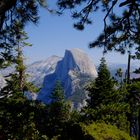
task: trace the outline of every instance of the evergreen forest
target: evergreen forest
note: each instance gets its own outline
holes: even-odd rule
[[[12,65],[15,65],[15,71],[6,76],[6,85],[2,89],[0,86],[0,140],[140,140],[140,77],[135,78],[131,78],[130,67],[131,69],[131,61],[140,60],[140,0],[56,0],[57,9],[52,9],[50,8],[47,0],[1,0],[0,3],[0,71]],[[49,14],[63,15],[67,11],[71,11],[69,15],[76,21],[73,26],[77,30],[83,30],[96,19],[92,20],[91,16],[96,15],[99,10],[104,13],[104,18],[103,22],[104,26],[104,30],[100,34],[93,42],[89,43],[89,49],[99,48],[103,49],[103,56],[100,60],[99,66],[97,70],[98,76],[92,80],[84,87],[88,97],[86,100],[86,105],[79,110],[74,109],[71,102],[69,100],[65,100],[65,93],[61,81],[57,81],[54,88],[51,93],[50,99],[50,103],[46,104],[38,100],[28,100],[25,96],[25,92],[32,92],[36,93],[40,90],[32,83],[27,80],[29,76],[26,72],[26,66],[24,62],[24,49],[28,50],[28,47],[33,45],[27,42],[30,37],[26,32],[25,28],[29,23],[37,25],[40,19],[39,12],[41,8],[45,9]],[[125,77],[122,69],[118,67],[115,76],[112,76],[107,64],[105,54],[109,51],[124,54],[128,53],[128,58]],[[120,16],[114,12],[115,6],[122,10]],[[139,74],[140,72],[140,67],[133,72]]]

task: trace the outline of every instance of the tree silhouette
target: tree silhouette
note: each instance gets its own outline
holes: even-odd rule
[[[39,18],[38,13],[38,9],[39,5],[46,7],[45,2],[45,0],[30,0],[26,1],[22,0],[1,0],[0,3],[0,67],[3,67],[3,63],[6,64],[14,59],[14,53],[13,55],[14,49],[14,48],[17,44],[17,36],[19,39],[19,28],[17,28],[17,22],[19,27],[20,24],[20,28],[23,30],[27,22],[37,23]],[[4,66],[6,66],[5,64]]]
[[[100,18],[103,18],[104,25],[104,29],[102,33],[89,45],[90,48],[97,47],[104,47],[104,52],[108,51],[109,50],[114,50],[118,51],[122,53],[125,53],[125,51],[132,47],[136,50],[137,54],[139,54],[140,49],[139,44],[140,44],[139,40],[140,36],[139,37],[140,29],[140,1],[138,0],[122,0],[124,1],[118,0],[58,0],[58,5],[59,9],[63,11],[66,9],[70,9],[72,14],[73,18],[78,20],[78,22],[73,26],[78,29],[83,30],[85,25],[87,24],[91,24],[92,22],[91,16],[95,14],[99,11],[103,11],[104,15],[104,16]],[[120,11],[119,15],[118,11]]]
[[[102,58],[101,61],[100,65],[98,69],[98,76],[92,84],[88,87],[87,86],[87,91],[89,91],[89,98],[87,101],[87,106],[85,110],[87,119],[94,121],[104,121],[107,123],[109,123],[115,125],[121,129],[123,129],[127,131],[129,130],[129,122],[127,121],[127,117],[126,115],[129,111],[129,104],[125,102],[126,94],[127,96],[127,91],[123,89],[123,91],[121,86],[120,88],[122,89],[117,88],[114,81],[111,76],[106,64],[106,62],[104,58]]]
[[[19,32],[18,36],[21,36],[15,40],[17,40],[17,45],[15,47],[15,55],[14,53],[15,59],[13,59],[15,66],[15,70],[14,72],[9,74],[6,78],[6,82],[7,82],[5,87],[1,90],[1,95],[5,96],[3,97],[13,96],[17,98],[19,97],[23,97],[24,96],[24,92],[27,91],[35,92],[37,89],[33,84],[27,81],[27,74],[25,73],[26,67],[24,64],[23,48],[29,46],[31,46],[32,45],[26,42],[24,42],[28,39],[27,35],[28,34],[23,31],[24,30],[19,29],[18,28]]]
[[[54,90],[52,92],[50,97],[51,101],[49,109],[49,118],[48,129],[50,130],[50,134],[48,135],[53,136],[55,136],[61,133],[63,129],[64,125],[70,118],[70,105],[66,100],[65,102],[64,96],[64,92],[60,82],[58,81],[57,80]]]

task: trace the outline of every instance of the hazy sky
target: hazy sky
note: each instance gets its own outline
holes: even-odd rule
[[[30,39],[29,38],[28,42],[33,44],[33,46],[25,49],[25,57],[27,58],[27,62],[30,63],[35,61],[47,59],[49,56],[54,55],[63,56],[66,49],[76,48],[80,48],[90,55],[93,60],[95,64],[99,64],[100,61],[99,61],[102,56],[102,49],[89,49],[88,46],[89,43],[96,39],[96,38],[103,29],[103,22],[102,17],[103,19],[103,14],[99,13],[94,16],[93,19],[93,24],[91,25],[86,26],[85,30],[83,31],[79,31],[73,28],[74,19],[73,21],[69,14],[71,13],[67,12],[64,15],[58,16],[57,15],[48,13],[46,10],[42,9],[40,11],[40,20],[37,26],[30,24],[27,25],[26,30]],[[127,61],[127,55],[120,55],[117,53],[112,53],[112,52],[105,55],[108,63],[126,63]],[[50,7],[54,8],[52,2],[50,3]]]

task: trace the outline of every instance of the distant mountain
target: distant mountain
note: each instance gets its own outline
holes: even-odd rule
[[[28,80],[33,83],[38,87],[42,87],[42,90],[37,94],[26,94],[29,99],[37,99],[42,101],[46,103],[50,102],[49,96],[54,87],[56,80],[60,80],[64,89],[66,99],[72,101],[75,108],[79,108],[79,107],[84,105],[85,104],[86,94],[83,88],[92,78],[93,81],[97,75],[96,69],[93,63],[89,57],[86,53],[79,49],[73,49],[71,50],[66,50],[65,53],[64,57],[52,56],[45,60],[35,62],[27,66],[27,71],[26,71],[29,75]],[[0,71],[0,90],[6,83],[4,79],[4,76],[6,76],[10,73],[14,72],[14,66],[13,66]],[[118,68],[122,68],[124,76],[127,68],[127,64],[109,64],[108,67],[110,70],[112,75],[114,76]],[[138,69],[138,65],[132,64],[131,67],[131,77],[134,78],[140,77],[140,74],[138,75],[132,73],[137,67]]]
[[[115,76],[115,74],[117,71],[117,69],[121,68],[123,72],[123,75],[124,79],[127,71],[127,64],[119,64],[111,63],[113,64],[109,64],[108,67],[110,71],[112,76]],[[139,68],[140,66],[136,64],[131,63],[133,64],[131,64],[130,72],[130,76],[133,80],[133,78],[137,78],[140,77],[140,74],[136,74],[134,73],[135,69]]]
[[[60,61],[62,58],[54,55],[50,57],[45,60],[35,62],[29,65],[27,65],[27,69],[26,72],[29,76],[28,75],[28,80],[34,84],[36,86],[40,88],[42,86],[43,82],[45,76],[54,72],[58,61]],[[5,69],[0,70],[0,82],[1,80],[0,84],[0,88],[2,84],[2,81],[4,81],[4,76],[6,76],[10,74],[8,73],[13,73],[15,69],[14,66],[11,66]]]
[[[26,73],[29,74],[28,80],[36,85],[36,86],[41,87],[43,86],[42,90],[40,91],[38,95],[32,94],[26,94],[26,96],[30,99],[37,99],[47,103],[49,102],[49,96],[54,87],[56,81],[59,80],[61,82],[65,92],[65,96],[67,100],[71,100],[76,108],[81,106],[83,105],[86,98],[86,95],[84,89],[83,91],[84,85],[92,79],[93,80],[97,75],[96,69],[94,65],[91,60],[86,53],[79,49],[73,49],[71,50],[66,50],[65,55],[63,58],[56,56],[52,56],[47,59],[44,61],[39,61],[35,62],[30,65],[27,66],[27,68]],[[7,76],[10,73],[14,72],[14,66],[13,66],[6,69],[0,71],[1,76],[0,77],[0,87],[2,87],[5,85],[5,81],[3,76]]]
[[[54,55],[52,56],[47,59],[43,61],[39,61],[35,62],[30,65],[27,66],[27,74],[29,74],[29,76],[28,80],[34,84],[34,85],[38,87],[42,87],[43,81],[45,76],[50,74],[54,72],[57,64],[62,58]]]
[[[37,99],[42,101],[46,103],[49,103],[50,101],[50,97],[49,99],[50,94],[54,87],[57,80],[58,81],[59,80],[61,82],[64,89],[66,99],[67,99],[72,101],[75,108],[77,108],[82,107],[85,102],[86,96],[84,89],[84,85],[88,83],[89,81],[94,79],[97,75],[96,69],[94,65],[91,60],[86,53],[79,49],[73,49],[71,50],[67,50],[66,49],[65,54],[62,60],[58,62],[55,70],[54,73],[49,74],[45,77],[42,90],[39,93]]]

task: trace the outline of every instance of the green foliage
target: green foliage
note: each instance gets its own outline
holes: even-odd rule
[[[128,131],[129,129],[129,123],[127,120],[127,114],[129,111],[129,105],[125,100],[127,93],[127,91],[125,90],[119,89],[115,84],[115,83],[111,77],[109,70],[108,71],[107,66],[104,58],[102,58],[101,61],[101,63],[98,69],[98,76],[95,80],[95,82],[91,83],[87,89],[89,92],[89,97],[87,106],[84,110],[87,120],[87,121],[91,120],[96,121],[102,121],[115,125],[119,128]]]
[[[103,123],[92,123],[88,125],[87,125],[83,123],[73,123],[75,124],[70,124],[66,125],[66,129],[65,127],[64,131],[61,136],[60,139],[73,140],[135,140],[135,139],[130,137],[126,132],[120,130],[115,126]]]
[[[139,57],[140,51],[140,43],[139,38],[140,28],[140,21],[139,23],[140,17],[140,11],[139,13],[140,5],[140,1],[138,0],[133,1],[129,0],[124,1],[116,0],[89,0],[58,0],[57,5],[58,3],[58,8],[63,11],[63,9],[70,9],[72,14],[72,18],[76,19],[77,21],[78,22],[74,24],[74,27],[80,30],[83,30],[85,25],[90,24],[95,20],[90,17],[94,17],[91,15],[96,15],[98,11],[103,12],[104,17],[101,17],[104,25],[104,29],[101,33],[90,45],[91,48],[96,47],[102,47],[104,48],[104,52],[113,50],[121,52],[123,55],[128,49],[129,48],[133,48],[136,52],[137,57]],[[117,9],[121,11],[118,13]]]
[[[0,43],[0,50],[1,48],[0,55],[0,67],[5,67],[13,62],[15,57],[14,52],[15,54],[15,47],[18,43],[19,38],[20,40],[20,36],[19,34],[20,30],[24,30],[25,25],[29,22],[35,23],[35,24],[37,23],[39,18],[38,11],[39,6],[46,7],[45,0],[31,0],[27,1],[19,0],[1,0],[0,3]]]
[[[130,139],[129,135],[113,126],[102,123],[92,123],[88,125],[81,123],[75,123],[76,121],[75,120],[71,121],[61,122],[61,124],[56,127],[57,122],[53,122],[52,126],[50,123],[51,123],[50,119],[56,115],[52,116],[49,115],[49,111],[50,107],[40,103],[36,102],[29,101],[25,99],[23,99],[19,100],[11,98],[7,98],[9,99],[0,100],[0,105],[1,103],[0,110],[0,135],[1,139],[14,139],[18,140],[22,139],[29,140],[29,139],[34,140],[50,140],[48,139],[57,140],[63,140],[61,139],[68,140],[73,140],[77,139],[86,140],[105,140],[109,138],[113,140],[126,140],[124,139],[128,140]],[[62,125],[63,122],[63,127]]]
[[[134,93],[133,91],[137,91],[135,93],[139,93],[139,83],[133,83],[129,88],[124,85],[116,88],[115,84],[110,75],[104,60],[102,58],[100,68],[99,66],[98,80],[91,84],[88,88],[91,95],[92,102],[93,101],[97,100],[93,106],[90,99],[88,103],[88,107],[84,109],[84,112],[80,113],[76,111],[71,111],[71,103],[64,101],[64,92],[61,86],[60,82],[57,82],[55,87],[50,97],[51,101],[51,104],[47,106],[38,102],[28,101],[22,96],[11,97],[0,100],[0,121],[0,137],[3,139],[22,139],[29,140],[27,139],[45,140],[49,139],[60,140],[64,139],[71,140],[79,139],[84,140],[106,140],[110,139],[115,140],[129,140],[133,139],[127,133],[121,130],[128,130],[129,124],[127,116],[131,114],[131,106],[129,109],[129,104],[126,103],[128,100],[129,95],[127,91],[128,89],[129,93]],[[80,122],[84,120],[88,120],[86,124]],[[96,95],[92,95],[97,91],[96,98],[92,98]],[[98,97],[101,100],[98,103]],[[98,121],[94,124],[93,121]],[[110,86],[106,83],[109,82]],[[15,92],[19,92],[17,89]],[[17,96],[17,93],[13,94]],[[104,91],[102,87],[104,86]],[[108,85],[109,89],[106,87]],[[138,102],[135,104],[138,105]],[[100,84],[102,82],[102,86]],[[134,103],[135,99],[132,103]],[[140,95],[136,94],[134,95]]]
[[[13,95],[14,97],[23,96],[24,96],[24,92],[27,91],[33,92],[37,91],[37,88],[31,83],[27,81],[27,74],[25,73],[26,67],[24,64],[23,49],[23,48],[27,46],[25,45],[31,46],[31,44],[25,42],[28,38],[26,33],[20,29],[19,28],[19,33],[20,37],[21,38],[17,39],[18,43],[15,47],[15,52],[16,52],[14,61],[15,67],[15,72],[10,74],[7,78],[6,80],[7,84],[1,91],[1,94],[5,96]],[[15,94],[16,92],[16,96]]]
[[[0,110],[0,135],[1,139],[14,139],[18,140],[23,139],[27,140],[31,139],[32,140],[36,139],[37,140],[45,139],[46,135],[45,129],[46,117],[46,107],[41,104],[36,102],[32,102],[25,99],[21,99],[19,98],[17,99],[10,98],[6,99],[0,100],[0,105],[1,103]],[[40,117],[41,115],[41,119]]]
[[[9,76],[6,80],[7,85],[1,90],[1,95],[3,95],[5,97],[13,96],[14,98],[17,97],[15,98],[22,96],[23,98],[23,94],[21,90],[20,91],[19,82],[19,77],[17,77],[17,74],[11,74],[10,77]]]
[[[48,134],[51,137],[56,136],[62,132],[64,124],[70,119],[70,113],[71,105],[70,103],[65,101],[64,98],[64,92],[60,82],[58,81],[57,80],[56,85],[50,96],[51,102],[49,106],[48,115],[49,119],[48,117],[48,124],[47,128],[50,130]]]
[[[55,102],[64,102],[64,92],[60,82],[58,81],[57,81],[54,89],[51,94],[50,98],[52,103]]]
[[[95,80],[95,82],[91,83],[91,85],[86,89],[89,91],[89,95],[90,99],[88,101],[88,106],[92,108],[96,108],[97,107],[101,104],[103,103],[101,102],[108,102],[108,99],[110,98],[104,98],[104,96],[111,96],[111,95],[114,91],[114,84],[112,80],[109,72],[105,63],[105,59],[103,57],[101,60],[101,63],[98,69],[98,76]]]
[[[113,94],[115,91],[114,87],[115,85],[113,79],[111,77],[109,70],[107,68],[107,64],[106,66],[105,60],[103,57],[101,60],[101,63],[98,69],[98,76],[95,80],[95,82],[91,83],[91,85],[86,89],[89,91],[89,95],[90,99],[88,101],[88,106],[92,108],[100,108],[98,107],[102,104],[105,104],[111,101],[112,99]]]
[[[140,123],[140,118],[139,120],[140,112],[140,81],[135,81],[131,83],[132,84],[127,85],[128,94],[127,98],[127,102],[130,104],[130,113],[128,114],[128,118],[130,122],[131,127],[130,132],[131,134],[136,136],[140,135],[139,133]]]
[[[132,138],[125,132],[120,130],[116,127],[112,125],[108,125],[104,123],[94,123],[92,124],[91,124],[87,126],[83,124],[81,124],[81,128],[82,126],[84,133],[85,131],[85,136],[88,135],[90,135],[91,136],[93,140],[130,140],[134,139]]]
[[[72,123],[77,123],[82,121],[82,116],[79,111],[73,109],[70,114],[70,118],[69,122]]]

